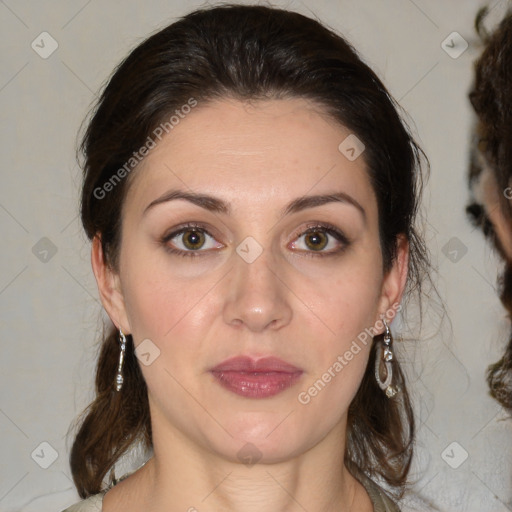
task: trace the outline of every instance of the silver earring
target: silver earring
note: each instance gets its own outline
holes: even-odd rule
[[[393,375],[391,362],[394,356],[391,347],[392,338],[389,326],[384,318],[383,321],[385,327],[385,331],[382,344],[379,342],[377,347],[375,363],[375,378],[380,388],[385,392],[387,397],[390,398],[394,397],[398,393],[398,388],[392,385],[392,381]],[[383,381],[382,377],[382,373],[385,373],[385,377]]]
[[[115,388],[118,392],[121,390],[124,380],[122,373],[123,366],[126,348],[126,338],[121,329],[120,328],[119,333],[120,352],[118,365],[117,372],[115,380]]]

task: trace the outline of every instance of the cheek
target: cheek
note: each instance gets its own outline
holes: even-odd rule
[[[197,281],[193,283],[159,271],[158,267],[152,267],[152,269],[142,273],[135,271],[131,274],[124,289],[126,298],[125,302],[128,316],[135,338],[139,339],[148,337],[157,340],[171,339],[176,333],[193,324],[201,323],[201,318],[204,314],[204,305],[208,301],[202,302],[200,297],[205,297],[211,287],[209,280]]]
[[[173,395],[173,410],[178,411],[190,408],[189,397],[182,389],[195,389],[204,372],[206,364],[204,357],[204,343],[208,329],[212,324],[211,297],[208,291],[212,286],[209,281],[184,282],[172,275],[166,276],[156,266],[143,273],[135,270],[131,274],[126,289],[127,300],[126,307],[136,348],[144,340],[149,339],[157,348],[149,349],[152,361],[146,366],[141,358],[141,369],[149,389],[152,399],[157,401],[163,409],[169,407],[168,396]],[[153,350],[156,355],[153,363]]]
[[[309,340],[304,346],[304,357],[311,362],[311,368],[298,399],[300,404],[315,403],[312,407],[308,405],[309,412],[332,406],[332,412],[335,416],[347,408],[358,388],[366,368],[373,338],[375,322],[378,318],[378,309],[382,283],[381,260],[378,251],[373,258],[354,258],[357,262],[338,267],[336,273],[326,277],[316,275],[314,279],[302,282],[302,287],[297,289],[297,296],[308,297],[307,303],[308,309],[303,312],[303,323],[307,322],[308,326],[303,332],[310,332]]]
[[[339,264],[317,268],[309,272],[303,272],[300,278],[296,278],[293,287],[294,293],[304,303],[305,309],[310,310],[311,326],[316,325],[328,345],[341,346],[354,337],[361,331],[372,326],[376,319],[382,285],[381,259],[378,251],[363,255],[359,252],[351,254]]]

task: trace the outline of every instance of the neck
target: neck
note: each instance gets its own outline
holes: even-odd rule
[[[153,431],[154,455],[147,464],[108,493],[103,506],[106,512],[141,510],[152,512],[197,512],[230,511],[259,512],[266,510],[285,512],[347,512],[373,510],[369,498],[361,485],[348,471],[343,462],[344,440],[344,428],[336,428],[322,441],[299,455],[280,462],[249,465],[228,460],[218,454],[202,448],[181,433],[174,431]],[[116,488],[120,491],[114,496]]]

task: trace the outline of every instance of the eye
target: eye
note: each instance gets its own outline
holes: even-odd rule
[[[161,241],[167,251],[173,254],[177,254],[183,256],[199,256],[201,252],[205,252],[208,250],[222,248],[223,244],[215,243],[215,238],[204,228],[194,224],[188,224],[164,236]]]
[[[326,223],[315,223],[307,226],[306,230],[299,232],[290,247],[309,256],[327,256],[340,253],[350,245],[348,238],[336,227]],[[223,248],[223,244],[218,243],[205,227],[195,224],[187,224],[162,237],[161,242],[167,252],[181,256],[190,257],[203,256],[207,251]]]
[[[326,256],[340,253],[350,245],[348,238],[337,228],[329,224],[320,224],[316,223],[308,226],[306,230],[299,233],[296,240],[292,243],[291,248],[300,251],[305,251],[311,256]]]

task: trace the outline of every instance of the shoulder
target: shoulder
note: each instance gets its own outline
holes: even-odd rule
[[[104,493],[91,496],[83,501],[79,502],[64,510],[61,512],[101,512]]]
[[[61,512],[102,512],[103,506],[103,499],[106,493],[115,486],[122,481],[129,477],[129,476],[135,472],[131,472],[124,474],[121,478],[113,480],[106,489],[99,493],[91,496],[86,499],[71,506]]]

